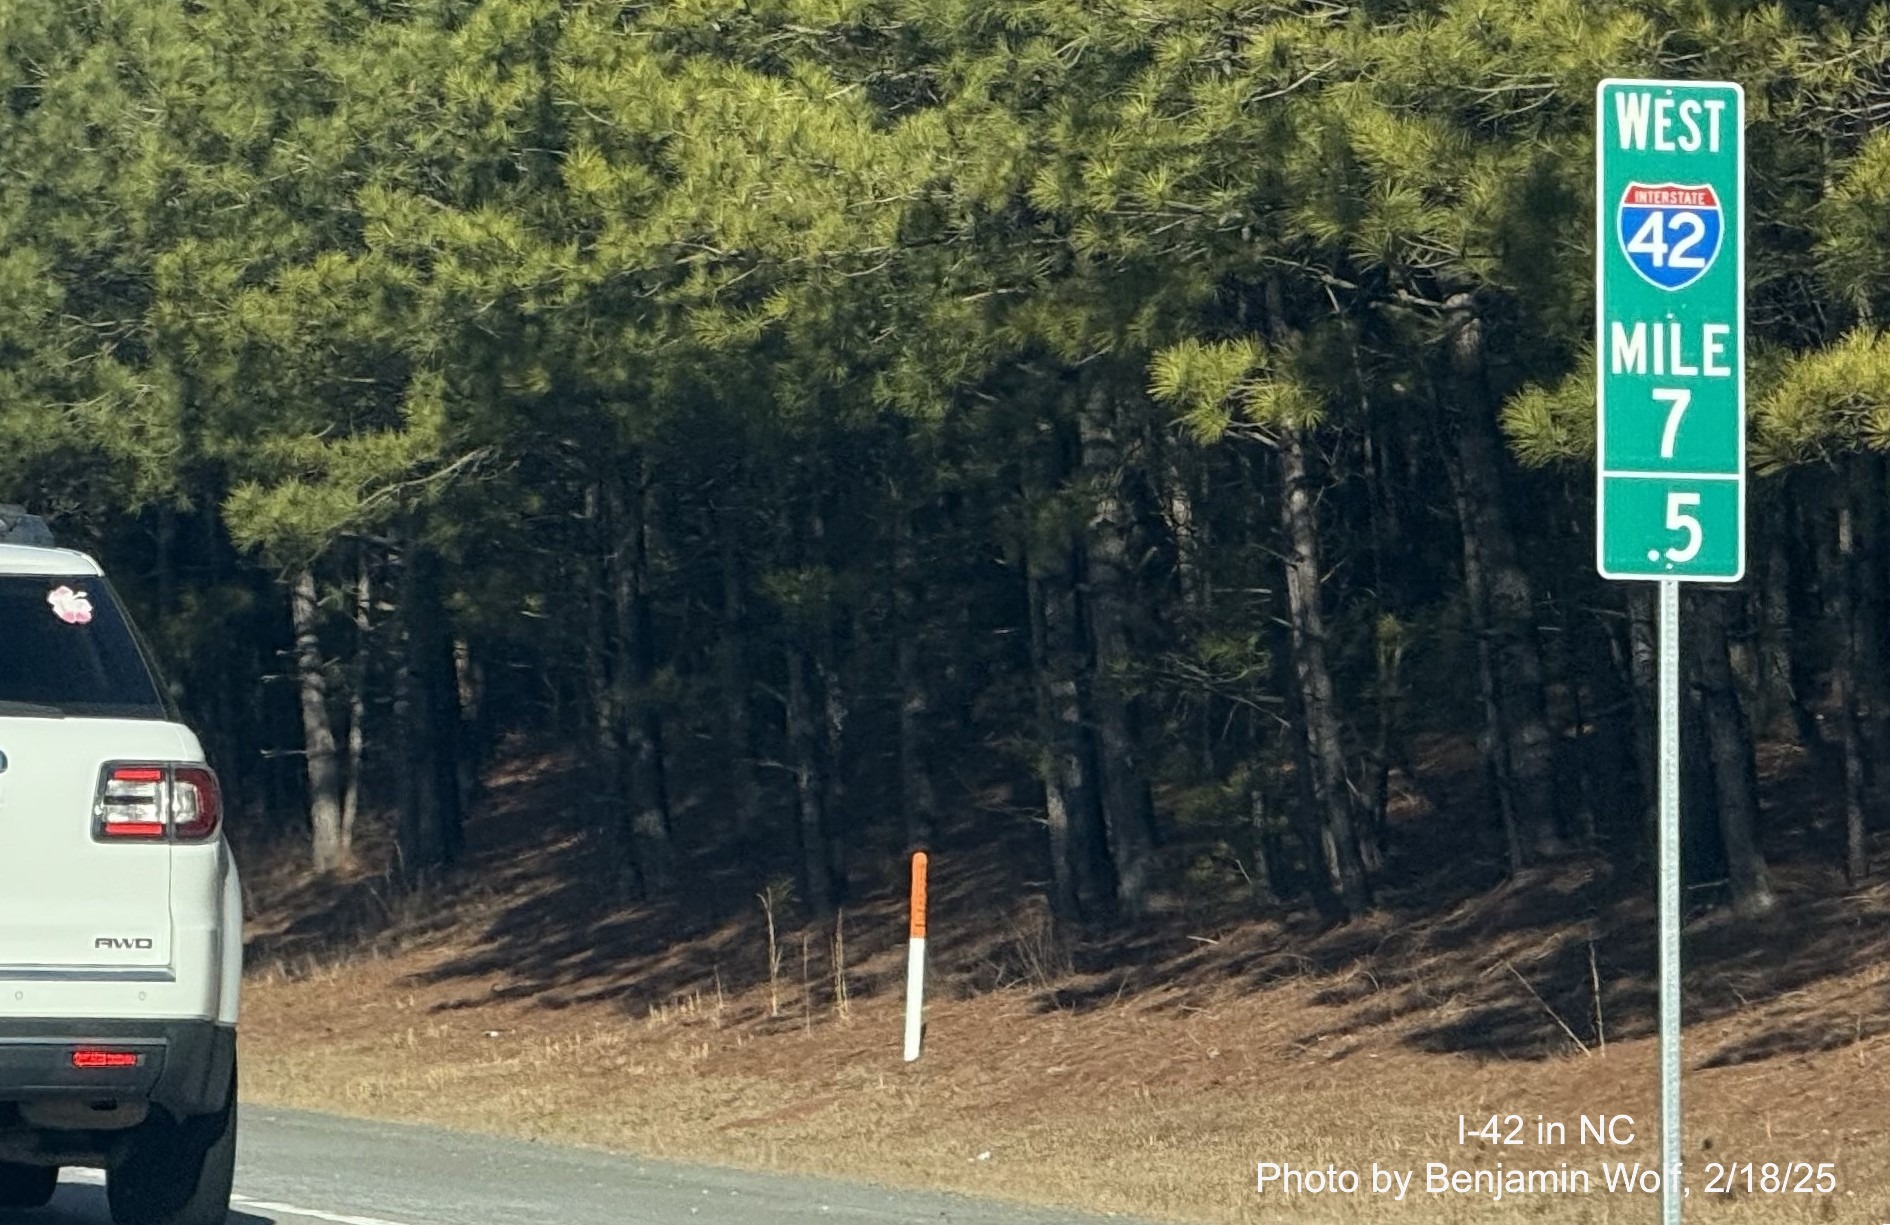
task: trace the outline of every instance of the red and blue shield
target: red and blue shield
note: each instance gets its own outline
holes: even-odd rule
[[[1618,204],[1617,234],[1625,257],[1639,275],[1662,290],[1679,290],[1699,280],[1711,267],[1721,248],[1724,228],[1720,201],[1711,185],[1649,184],[1629,182]]]

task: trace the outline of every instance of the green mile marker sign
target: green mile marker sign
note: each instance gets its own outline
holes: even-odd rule
[[[1744,97],[1736,83],[1604,80],[1597,89],[1597,564],[1606,579],[1737,582],[1745,569]]]

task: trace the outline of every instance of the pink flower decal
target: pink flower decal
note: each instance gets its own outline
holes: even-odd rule
[[[48,593],[47,601],[57,616],[65,623],[81,625],[89,623],[92,618],[93,608],[85,592],[75,591],[67,586],[62,586]]]

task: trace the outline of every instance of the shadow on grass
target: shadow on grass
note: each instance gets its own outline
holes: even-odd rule
[[[1456,820],[1425,807],[1394,825],[1376,911],[1333,928],[1303,910],[1277,907],[1259,916],[1244,898],[1171,907],[1128,929],[1053,934],[1042,918],[1044,831],[998,789],[965,792],[934,846],[930,911],[934,976],[946,995],[1024,986],[1042,1011],[1085,1011],[1131,1002],[1162,1010],[1194,1007],[1221,992],[1259,993],[1287,981],[1313,985],[1310,1001],[1330,1019],[1302,1035],[1304,1043],[1385,1032],[1418,1051],[1536,1060],[1654,1032],[1657,1014],[1654,886],[1644,864],[1619,867],[1595,854],[1509,875],[1494,822],[1459,818],[1475,810],[1475,780],[1445,776],[1426,785]],[[271,897],[271,913],[287,917],[251,941],[251,961],[284,963],[399,943],[438,942],[442,955],[416,981],[467,989],[433,1006],[443,1012],[520,998],[552,1010],[603,1003],[637,1015],[686,1001],[739,996],[769,982],[770,954],[761,892],[793,877],[793,846],[763,841],[736,846],[693,840],[694,831],[715,825],[681,802],[674,815],[688,890],[657,904],[624,899],[595,778],[570,753],[518,758],[494,776],[467,830],[467,860],[458,874],[415,897],[376,879],[295,883]],[[1858,1001],[1855,1018],[1831,1017],[1823,1000],[1794,998],[1820,983],[1890,959],[1890,894],[1846,896],[1827,868],[1815,815],[1824,792],[1790,761],[1766,780],[1773,807],[1799,816],[1767,830],[1781,897],[1775,915],[1749,923],[1708,904],[1713,883],[1694,889],[1684,952],[1688,1022],[1751,1014],[1752,1024],[1737,1042],[1700,1055],[1707,1067],[1747,1062],[1858,1041],[1889,1029],[1882,1000]],[[853,863],[891,865],[881,876],[856,871],[840,921],[847,989],[855,998],[898,992],[904,979],[904,859],[890,829],[852,831]],[[836,922],[810,922],[790,899],[776,906],[776,965],[797,1000],[805,972],[814,1002],[833,1001]]]

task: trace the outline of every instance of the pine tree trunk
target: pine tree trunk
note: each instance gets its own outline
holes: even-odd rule
[[[1027,560],[1027,591],[1032,671],[1039,740],[1038,770],[1044,797],[1051,877],[1048,899],[1052,914],[1060,921],[1081,921],[1084,911],[1077,892],[1069,784],[1072,775],[1081,778],[1081,767],[1070,768],[1063,759],[1067,750],[1058,713],[1058,685],[1051,671],[1045,580],[1030,572]]]
[[[158,505],[156,513],[157,517],[155,546],[156,588],[156,609],[160,618],[169,618],[175,606],[175,577],[176,509],[166,501]]]
[[[761,831],[761,791],[756,772],[752,700],[754,686],[748,644],[750,632],[746,595],[746,582],[735,510],[725,508],[718,516],[717,531],[721,565],[722,599],[718,664],[732,814],[737,842],[746,847],[753,846]]]
[[[341,851],[344,862],[351,860],[364,790],[367,702],[372,644],[372,575],[365,551],[360,558],[353,595],[355,635],[353,658],[348,671],[349,695],[349,717],[346,747],[346,780],[341,809]]]
[[[1890,770],[1890,676],[1886,676],[1883,641],[1890,604],[1886,589],[1890,582],[1886,574],[1886,510],[1890,510],[1890,488],[1886,488],[1885,458],[1867,453],[1853,457],[1851,478],[1845,482],[1853,509],[1853,529],[1856,569],[1851,607],[1854,625],[1851,635],[1854,652],[1852,670],[1866,764],[1866,783],[1873,805],[1882,802],[1886,770]]]
[[[415,882],[456,861],[461,848],[462,830],[456,759],[459,717],[445,607],[441,589],[441,563],[436,551],[409,532],[400,555],[401,594],[399,611],[403,648],[397,704],[402,766],[402,809],[400,831],[403,874]]]
[[[1654,588],[1647,584],[1631,583],[1624,597],[1628,613],[1628,645],[1636,735],[1634,740],[1641,783],[1641,809],[1639,825],[1642,851],[1651,851],[1656,844],[1658,829],[1658,791],[1660,774],[1658,756],[1658,631]]]
[[[455,687],[460,715],[457,780],[460,795],[469,806],[482,794],[486,751],[484,684],[483,668],[473,652],[472,642],[463,637],[456,637],[451,642]]]
[[[1693,601],[1691,608],[1699,686],[1713,771],[1715,804],[1735,910],[1744,917],[1762,916],[1774,907],[1775,900],[1758,837],[1759,809],[1757,766],[1750,726],[1741,701],[1730,658],[1725,605],[1731,595],[1706,591]]]
[[[610,520],[619,527],[612,563],[612,604],[620,686],[612,705],[619,725],[616,734],[629,863],[624,865],[634,877],[635,890],[647,899],[668,895],[676,884],[678,856],[671,835],[661,713],[651,692],[655,669],[655,645],[649,591],[646,474],[640,457],[631,463],[626,483],[609,484]]]
[[[1274,445],[1287,602],[1286,649],[1279,654],[1289,673],[1287,707],[1301,803],[1291,806],[1313,879],[1308,883],[1321,915],[1336,922],[1370,908],[1371,892],[1355,829],[1352,790],[1347,774],[1341,719],[1328,661],[1322,590],[1324,579],[1319,520],[1313,496],[1306,432],[1298,425],[1286,425]],[[1254,306],[1259,306],[1266,334],[1277,344],[1289,344],[1296,333],[1287,315],[1282,283],[1275,277],[1266,283],[1258,300],[1242,299],[1239,309],[1243,321]]]
[[[1321,919],[1329,923],[1344,922],[1349,913],[1339,894],[1340,875],[1333,857],[1310,743],[1304,691],[1299,676],[1300,662],[1289,618],[1287,625],[1274,625],[1275,688],[1285,696],[1285,734],[1293,765],[1294,796],[1286,808],[1287,822],[1306,862],[1302,882]],[[1279,870],[1273,873],[1276,888],[1283,884]]]
[[[833,866],[833,897],[835,907],[846,903],[846,835],[851,810],[848,803],[847,730],[851,709],[840,669],[837,631],[830,629],[821,639],[818,648],[811,656],[819,683],[822,740],[820,751],[825,763],[823,774],[826,786],[825,808],[829,863]]]
[[[786,662],[788,686],[786,710],[788,736],[794,776],[802,870],[801,892],[811,917],[823,918],[834,912],[837,892],[836,872],[830,858],[829,818],[825,808],[828,794],[819,748],[819,721],[808,674],[813,669],[804,646],[793,641],[788,646]]]
[[[1384,641],[1385,612],[1393,597],[1387,581],[1393,536],[1389,534],[1397,522],[1395,502],[1383,474],[1372,402],[1367,397],[1361,414],[1363,421],[1358,450],[1368,504],[1372,590],[1376,592],[1381,614],[1374,633],[1376,673],[1376,726],[1372,744],[1363,766],[1361,848],[1367,871],[1375,876],[1385,868],[1384,844],[1389,836],[1389,780],[1394,758],[1405,754],[1397,747],[1402,701],[1402,643]],[[1357,372],[1358,383],[1364,386],[1363,370]]]
[[[1481,550],[1474,537],[1466,531],[1463,546],[1465,597],[1470,609],[1475,638],[1479,690],[1483,712],[1483,723],[1478,732],[1477,741],[1504,835],[1509,866],[1512,872],[1520,871],[1529,862],[1517,812],[1516,790],[1510,769],[1507,740],[1502,734],[1503,716],[1492,641],[1487,629],[1487,586]]]
[[[1082,678],[1088,642],[1076,594],[1082,563],[1076,542],[1063,538],[1027,561],[1036,702],[1041,746],[1040,771],[1044,790],[1053,864],[1052,900],[1062,919],[1097,923],[1114,917],[1117,896],[1101,799],[1092,722],[1087,716]]]
[[[1860,565],[1853,507],[1846,492],[1840,493],[1837,514],[1837,550],[1833,608],[1842,646],[1837,666],[1833,671],[1833,689],[1841,740],[1845,826],[1845,869],[1848,882],[1856,885],[1870,874],[1867,834],[1867,784],[1866,743],[1859,711],[1857,673],[1859,646],[1858,574]]]
[[[463,807],[465,798],[459,790],[458,756],[460,752],[463,721],[458,699],[458,684],[453,663],[451,629],[442,587],[443,567],[437,551],[425,546],[419,558],[424,580],[428,627],[418,660],[426,699],[426,738],[432,771],[432,822],[437,827],[442,867],[459,863],[464,843]]]
[[[1116,882],[1117,906],[1120,915],[1133,920],[1146,913],[1153,887],[1153,839],[1142,789],[1141,764],[1125,678],[1131,662],[1127,604],[1133,597],[1129,542],[1133,526],[1119,486],[1123,455],[1118,441],[1115,402],[1106,384],[1100,378],[1086,393],[1080,417],[1081,472],[1094,508],[1085,536],[1088,585],[1084,605],[1090,630],[1093,665],[1090,688],[1100,753],[1102,806]]]
[[[1636,838],[1643,828],[1643,815],[1649,797],[1645,787],[1643,751],[1637,741],[1642,730],[1633,677],[1633,624],[1619,625],[1614,618],[1587,620],[1589,644],[1587,674],[1590,681],[1589,725],[1583,762],[1588,778],[1585,789],[1594,797],[1597,817],[1596,841],[1611,841],[1620,834]]]
[[[895,658],[897,698],[899,703],[898,756],[901,796],[908,850],[929,847],[935,836],[935,797],[928,757],[930,708],[929,679],[921,663],[922,621],[919,612],[924,602],[921,573],[913,557],[911,514],[903,508],[895,512],[897,516],[894,568]]]
[[[1838,748],[1832,744],[1818,714],[1824,658],[1823,626],[1835,619],[1842,628],[1843,618],[1827,617],[1827,592],[1834,569],[1832,536],[1824,500],[1813,496],[1788,474],[1785,483],[1787,506],[1780,529],[1788,532],[1792,546],[1785,554],[1791,633],[1787,649],[1787,671],[1790,683],[1790,709],[1799,740],[1817,766],[1834,775],[1842,772]]]
[[[850,695],[843,674],[842,654],[849,637],[851,609],[843,599],[824,608],[807,657],[818,685],[819,741],[816,752],[822,764],[820,776],[824,786],[823,809],[827,844],[824,852],[829,866],[829,897],[831,907],[840,907],[848,901],[847,844],[850,810],[848,798],[850,780],[848,727],[851,715]],[[813,558],[832,573],[839,569],[829,537],[822,490],[816,489],[809,500],[808,537]]]
[[[1760,630],[1759,655],[1759,730],[1768,736],[1782,731],[1785,716],[1795,710],[1791,661],[1792,643],[1791,571],[1788,557],[1787,526],[1783,514],[1768,515],[1758,597]]]
[[[1473,596],[1471,610],[1480,634],[1490,641],[1489,677],[1496,723],[1489,731],[1500,746],[1500,776],[1507,782],[1521,854],[1527,863],[1559,854],[1563,848],[1557,821],[1555,750],[1548,717],[1533,584],[1519,559],[1503,486],[1502,448],[1484,364],[1483,326],[1466,294],[1449,303],[1455,317],[1450,351],[1455,410],[1449,417],[1453,451],[1447,466],[1453,479],[1462,529],[1466,577],[1474,567],[1480,574],[1480,598]]]
[[[1728,605],[1724,616],[1727,632],[1729,657],[1740,692],[1757,695],[1761,690],[1764,662],[1761,649],[1761,631],[1753,615],[1754,603],[1750,598],[1751,585],[1741,588],[1740,598]],[[1748,711],[1749,718],[1756,716],[1758,711]]]
[[[313,867],[319,873],[332,873],[344,864],[339,765],[335,735],[329,708],[324,660],[319,635],[319,604],[315,576],[306,567],[296,573],[291,592],[291,603],[313,850]]]
[[[601,483],[592,483],[585,491],[585,511],[593,553],[586,563],[585,682],[587,688],[589,729],[599,761],[611,764],[617,760],[616,733],[619,723],[616,704],[623,662],[611,648],[611,629],[614,607],[612,569],[609,558],[614,547],[614,524],[609,516],[609,502]],[[614,767],[607,772],[604,788],[613,792],[621,781]],[[613,795],[613,805],[622,801]],[[611,838],[616,836],[613,822]]]
[[[1553,614],[1559,623],[1549,646],[1549,671],[1563,678],[1562,690],[1566,703],[1566,716],[1559,713],[1551,702],[1551,731],[1557,742],[1567,745],[1556,760],[1564,773],[1558,786],[1564,793],[1561,804],[1570,815],[1571,835],[1585,846],[1594,847],[1598,836],[1597,812],[1602,798],[1592,785],[1593,773],[1584,761],[1593,744],[1589,721],[1591,698],[1587,681],[1593,661],[1587,650],[1586,617],[1567,601],[1553,601]],[[1583,617],[1583,626],[1577,626],[1576,617]]]
[[[1250,900],[1256,907],[1265,908],[1277,905],[1279,901],[1273,866],[1277,858],[1272,849],[1274,838],[1269,819],[1268,794],[1257,769],[1250,773],[1247,784],[1249,845],[1249,857],[1253,866],[1247,881]]]
[[[1176,448],[1170,446],[1165,477],[1164,506],[1167,529],[1174,538],[1177,587],[1181,602],[1198,622],[1211,612],[1213,602],[1212,579],[1207,566],[1208,553],[1207,526],[1198,514],[1195,475],[1199,464],[1183,464],[1176,456]]]
[[[1372,744],[1361,766],[1364,777],[1359,807],[1361,816],[1359,834],[1362,860],[1369,877],[1381,873],[1385,866],[1384,844],[1388,834],[1389,777],[1391,772],[1402,683],[1402,647],[1381,641],[1375,644],[1375,726]]]
[[[1313,785],[1324,818],[1323,843],[1336,874],[1339,896],[1347,911],[1355,915],[1371,907],[1371,893],[1357,838],[1335,690],[1326,657],[1327,635],[1322,604],[1323,574],[1319,535],[1303,432],[1295,428],[1282,429],[1276,452],[1280,471],[1282,518],[1286,541],[1285,563],[1294,672],[1302,710]]]
[[[425,818],[422,778],[423,749],[417,729],[416,699],[406,640],[406,614],[397,604],[395,615],[400,623],[396,639],[401,653],[393,670],[393,697],[392,718],[395,759],[396,818],[395,845],[400,879],[410,886],[420,881],[437,861],[438,855]],[[403,596],[406,588],[406,560],[397,552],[392,562],[393,574]]]

